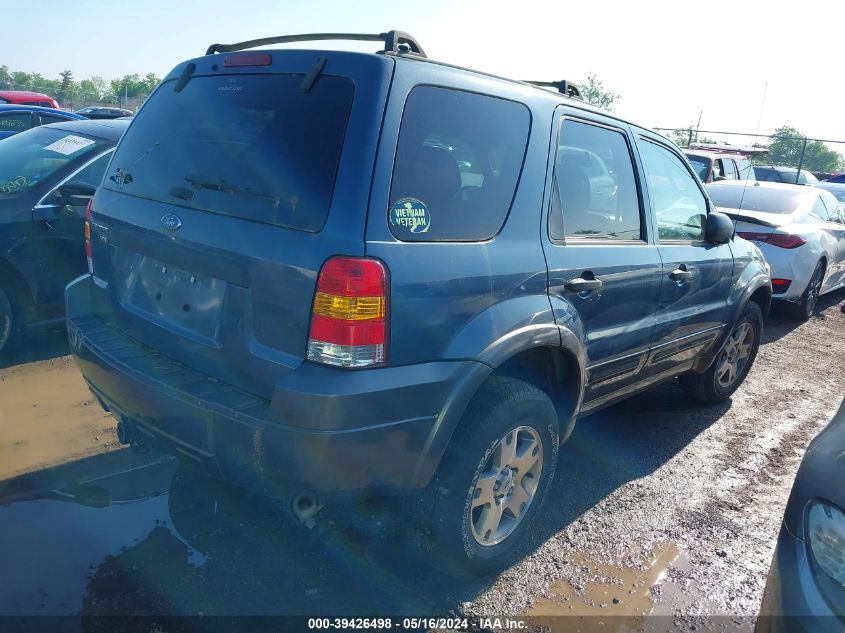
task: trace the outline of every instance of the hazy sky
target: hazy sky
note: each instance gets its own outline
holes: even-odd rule
[[[50,77],[67,68],[79,78],[97,75],[110,79],[124,74],[154,72],[161,77],[180,60],[201,55],[211,42],[229,42],[271,35],[316,32],[378,32],[395,28],[411,32],[433,58],[514,78],[583,80],[592,71],[621,96],[616,112],[646,126],[683,127],[696,123],[702,110],[701,129],[756,131],[765,82],[769,84],[760,129],[761,133],[789,123],[812,137],[845,140],[845,0],[805,0],[801,2],[682,0],[535,2],[528,0],[484,2],[474,0],[376,1],[358,0],[353,2],[242,0],[99,2],[91,0],[60,1],[42,0],[34,13],[29,2],[10,3],[4,9],[4,30],[0,44],[0,64]],[[376,44],[348,43],[348,48],[373,51]]]

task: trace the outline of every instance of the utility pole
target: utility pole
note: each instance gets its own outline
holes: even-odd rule
[[[806,147],[808,142],[808,137],[804,137],[803,143],[798,166],[795,180],[795,184],[799,184],[800,171],[802,167],[805,154]]]

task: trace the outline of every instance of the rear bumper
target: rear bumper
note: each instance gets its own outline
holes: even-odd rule
[[[774,300],[794,302],[799,300],[807,286],[818,262],[819,257],[812,254],[807,246],[803,246],[796,249],[785,249],[767,244],[758,244],[771,268],[771,277],[791,280],[791,284],[785,292],[772,294]]]
[[[138,343],[121,331],[107,313],[99,312],[92,305],[93,288],[90,277],[81,277],[67,287],[68,331],[74,357],[89,387],[119,420],[167,451],[190,455],[224,478],[241,483],[282,484],[285,488],[310,489],[322,493],[349,492],[400,493],[423,488],[433,474],[468,400],[490,371],[486,365],[470,361],[443,362],[363,371],[346,371],[305,363],[278,385],[272,401],[261,399],[173,361]]]

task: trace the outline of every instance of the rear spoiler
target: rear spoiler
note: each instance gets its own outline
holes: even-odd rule
[[[771,228],[778,228],[783,225],[766,221],[752,216],[744,215],[740,213],[724,212],[723,213],[735,221],[740,221],[752,224],[754,224]]]

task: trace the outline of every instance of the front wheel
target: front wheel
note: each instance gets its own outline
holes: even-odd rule
[[[556,468],[559,437],[557,412],[547,394],[533,385],[517,379],[496,377],[483,386],[471,403],[418,509],[419,523],[434,551],[431,560],[447,571],[461,573],[468,570],[487,571],[503,568],[517,559],[523,550],[526,534],[545,497]]]
[[[701,402],[709,404],[714,404],[728,399],[742,383],[750,370],[759,349],[763,325],[762,311],[757,304],[749,301],[713,363],[703,374],[690,372],[679,377],[679,383],[685,391]]]

